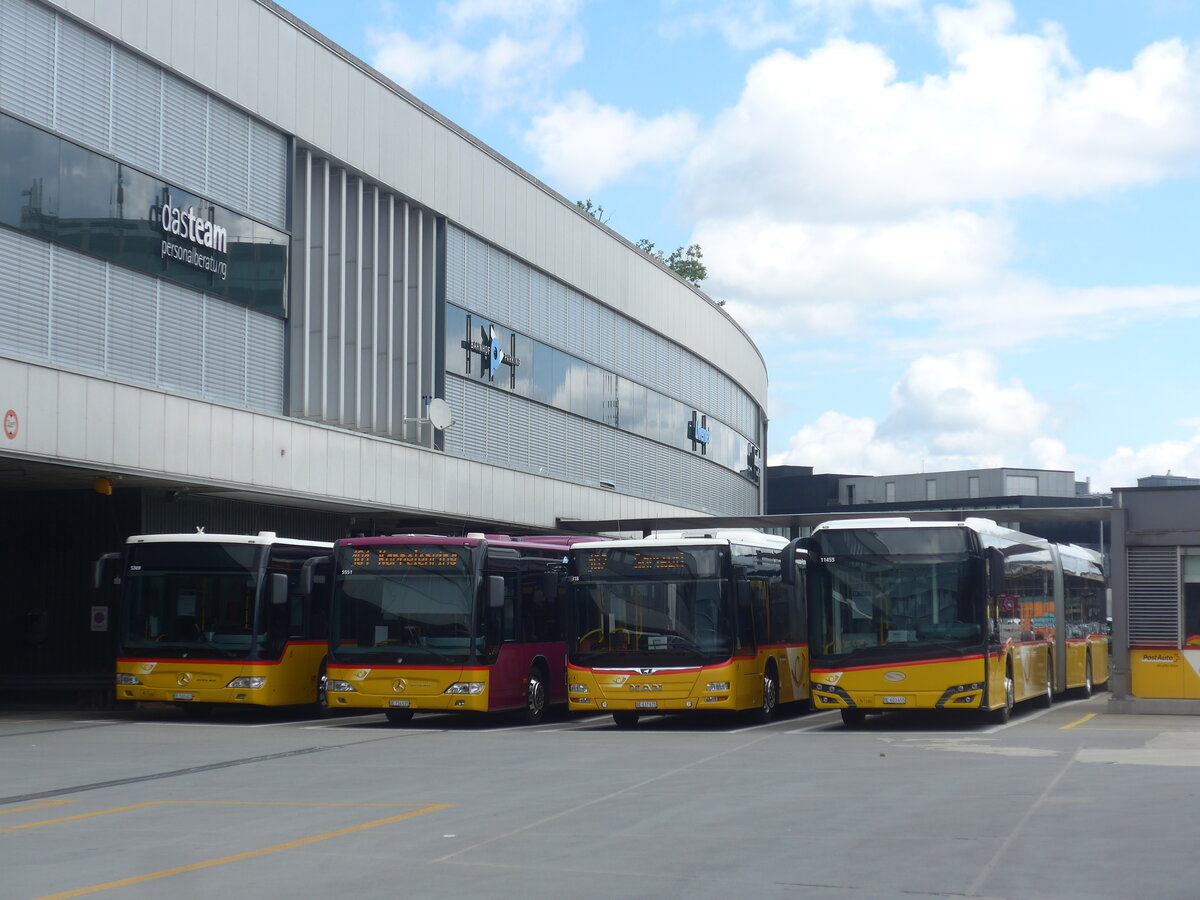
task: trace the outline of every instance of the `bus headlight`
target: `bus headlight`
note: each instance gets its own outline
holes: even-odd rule
[[[257,689],[261,688],[266,684],[266,677],[256,676],[254,677],[238,677],[233,679],[227,686],[228,688],[241,689]]]
[[[450,694],[471,694],[473,695],[482,693],[485,687],[485,682],[456,682],[446,689],[445,693]]]
[[[713,692],[727,692],[730,688],[729,682],[711,682],[706,685],[706,691]]]
[[[326,693],[347,692],[356,692],[355,689],[349,682],[340,680],[327,680],[326,685]]]
[[[567,690],[571,693],[589,693],[588,685],[577,683],[570,683]]]
[[[115,677],[115,683],[119,685],[140,685],[141,681],[135,676],[131,674],[118,673]]]

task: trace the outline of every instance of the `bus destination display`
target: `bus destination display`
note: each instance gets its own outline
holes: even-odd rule
[[[373,546],[352,548],[347,558],[351,569],[381,568],[388,569],[452,570],[461,568],[464,562],[463,556],[458,552],[444,548],[434,547]]]
[[[587,554],[587,572],[593,574],[622,572],[668,572],[691,571],[695,566],[694,555],[679,548],[651,551],[600,551]]]

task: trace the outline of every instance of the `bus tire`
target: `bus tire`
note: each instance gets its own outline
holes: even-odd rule
[[[402,725],[410,723],[414,715],[414,711],[410,709],[389,709],[384,711],[388,722],[394,725]]]
[[[990,718],[994,724],[1006,724],[1010,719],[1015,702],[1015,687],[1011,667],[1006,666],[1006,672],[1004,682],[1004,701],[1001,707],[991,711]]]
[[[314,704],[314,710],[317,715],[325,715],[329,710],[329,704],[327,688],[328,681],[327,664],[323,659],[318,672],[316,686],[316,694]]]
[[[866,720],[866,714],[862,709],[843,708],[840,712],[844,727],[852,729],[862,728]]]
[[[1038,704],[1041,708],[1048,709],[1053,705],[1054,674],[1053,661],[1053,656],[1047,656],[1047,672],[1045,689],[1045,694],[1037,699]]]
[[[770,722],[774,717],[778,709],[779,691],[779,682],[776,670],[773,665],[768,665],[762,676],[762,701],[760,706],[753,711],[752,718],[757,724],[764,724]]]
[[[1092,695],[1094,687],[1094,679],[1092,662],[1092,658],[1090,652],[1086,655],[1085,670],[1085,679],[1083,685],[1076,689],[1076,696],[1080,699],[1089,699]]]
[[[524,723],[530,725],[536,725],[542,723],[545,719],[548,701],[547,692],[547,678],[542,668],[538,665],[534,665],[529,672],[526,695],[526,703],[524,711]]]
[[[621,710],[611,713],[617,728],[624,729],[635,728],[641,715],[636,711],[630,710]]]

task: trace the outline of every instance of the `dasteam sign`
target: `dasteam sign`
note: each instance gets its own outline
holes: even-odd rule
[[[170,239],[161,240],[161,258],[172,259],[211,273],[224,280],[228,277],[228,260],[223,258],[227,255],[227,230],[222,226],[195,214],[194,207],[183,209],[172,205],[169,190],[163,188],[162,203],[151,207],[150,217],[167,235],[184,239],[194,246],[186,246]]]

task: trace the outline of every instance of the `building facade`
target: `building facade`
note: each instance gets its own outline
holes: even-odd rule
[[[1200,714],[1200,486],[1116,488],[1111,516],[1112,544],[1111,580],[1114,663],[1110,708],[1120,712]]]
[[[262,526],[298,537],[432,527],[544,532],[563,518],[593,519],[700,513],[731,515],[761,513],[767,375],[762,357],[744,331],[709,298],[396,85],[270,2],[0,0],[0,323],[1,491],[9,508],[32,518],[52,506],[54,521],[95,522],[72,565],[137,531]],[[29,644],[44,630],[37,622],[84,615],[87,599],[42,575],[24,587],[29,599],[5,610]]]

